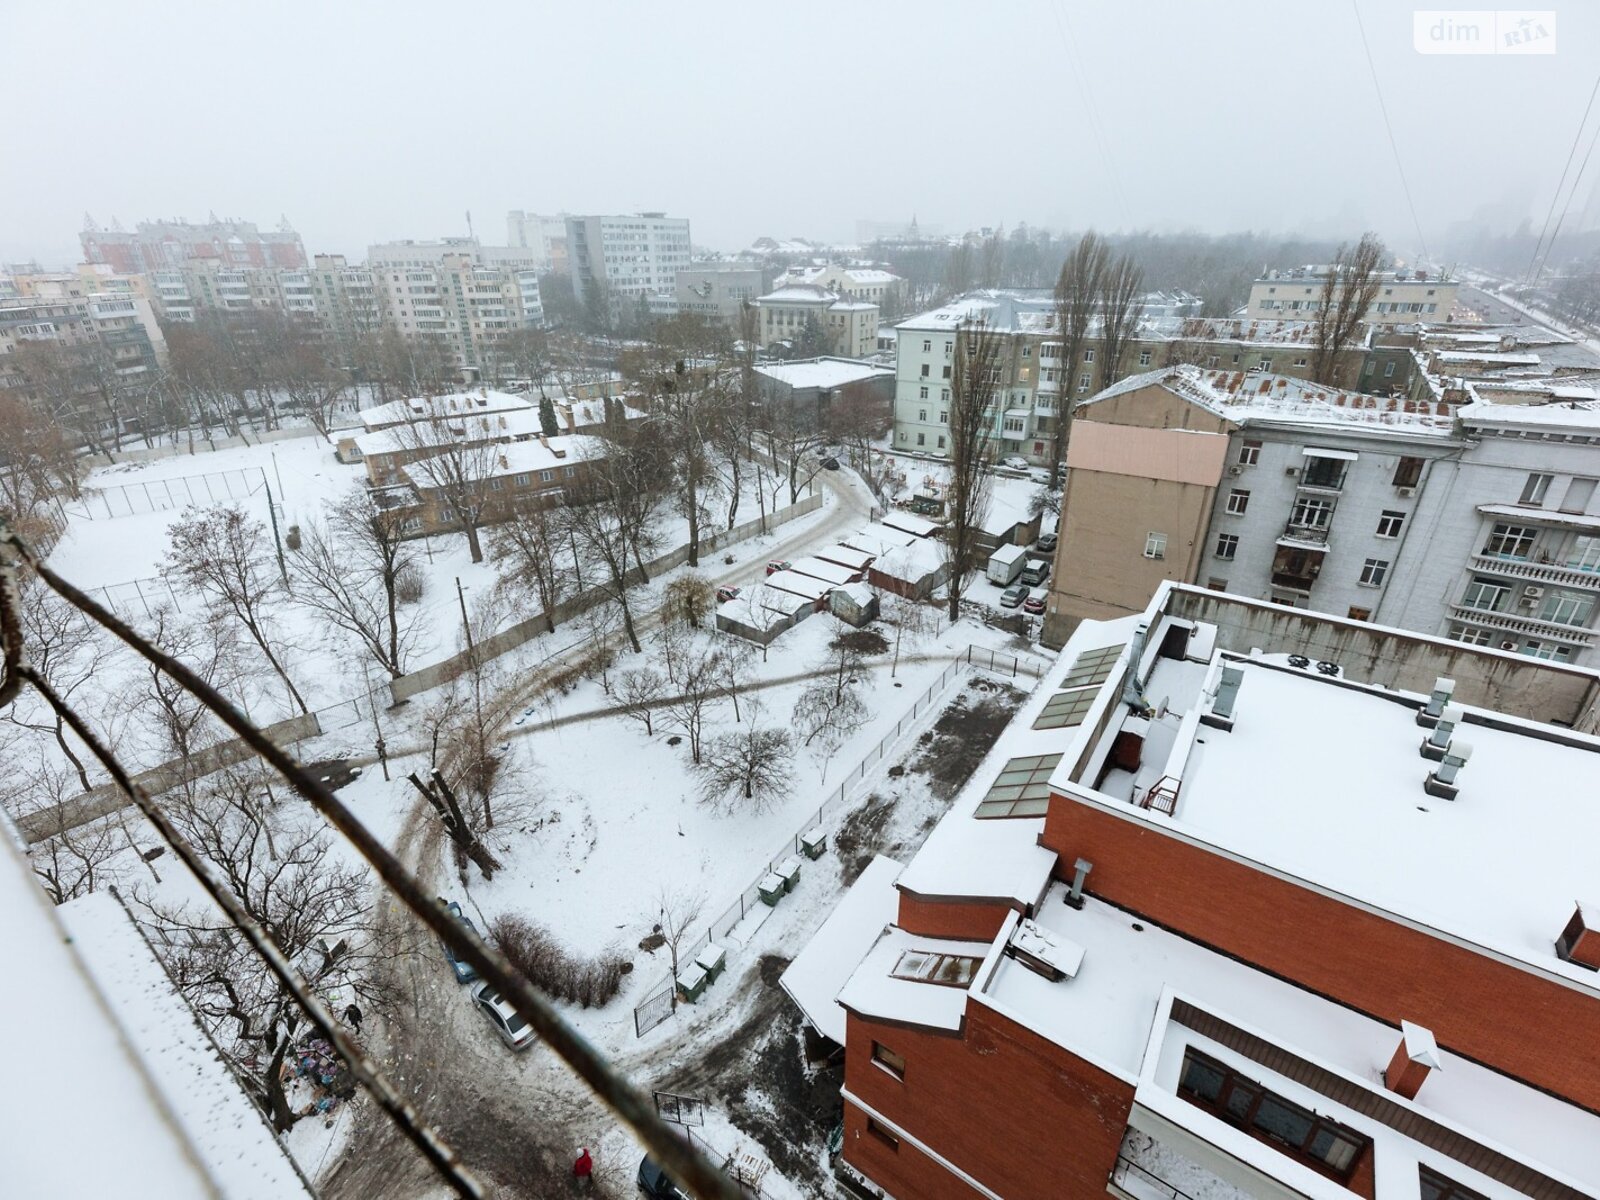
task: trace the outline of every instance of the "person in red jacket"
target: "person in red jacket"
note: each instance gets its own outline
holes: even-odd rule
[[[593,1160],[588,1148],[581,1148],[572,1170],[579,1190],[588,1191],[592,1186]]]

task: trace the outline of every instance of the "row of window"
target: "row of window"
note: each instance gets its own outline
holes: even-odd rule
[[[1363,586],[1381,587],[1385,581],[1392,561],[1374,558],[1365,558],[1359,576],[1359,581]],[[1223,533],[1218,535],[1213,553],[1215,558],[1226,561],[1233,561],[1236,557],[1240,541],[1237,535]],[[1159,557],[1150,555],[1147,551],[1147,557]],[[1398,516],[1402,514],[1384,514]]]
[[[1569,482],[1559,508],[1563,513],[1582,514],[1586,512],[1596,492],[1597,480],[1593,478],[1574,477]],[[1518,503],[1531,506],[1543,506],[1555,477],[1547,473],[1531,473],[1527,476]]]

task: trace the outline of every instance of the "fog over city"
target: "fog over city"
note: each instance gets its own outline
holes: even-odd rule
[[[72,262],[84,211],[103,222],[216,214],[270,222],[285,213],[313,251],[358,255],[373,240],[465,233],[468,209],[481,236],[498,237],[506,210],[618,212],[651,209],[693,215],[696,245],[734,251],[761,235],[853,240],[856,219],[909,220],[945,232],[1024,222],[1056,228],[1258,230],[1344,237],[1372,227],[1397,246],[1416,241],[1352,6],[1256,0],[872,4],[424,4],[401,1],[320,5],[161,3],[128,6],[62,3],[5,6],[8,92],[29,102],[0,133],[8,183],[0,207],[0,261]],[[1412,3],[1360,0],[1367,41],[1426,238],[1475,216],[1499,228],[1543,218],[1594,79],[1600,5],[1563,7],[1555,55],[1419,55],[1413,47]]]

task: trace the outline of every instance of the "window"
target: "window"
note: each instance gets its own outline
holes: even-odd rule
[[[1548,661],[1569,661],[1572,654],[1572,647],[1549,642],[1540,642],[1536,640],[1530,640],[1523,646],[1519,652],[1538,659]]]
[[[953,955],[940,952],[909,949],[902,953],[890,973],[892,977],[911,981],[958,987],[968,986],[982,961],[982,956]],[[894,1055],[895,1062],[884,1062],[898,1073],[904,1072],[904,1060]],[[874,1059],[879,1061],[878,1046],[875,1042]]]
[[[1236,556],[1239,540],[1238,536],[1230,534],[1219,534],[1214,553],[1217,558],[1227,560],[1233,560]]]
[[[932,344],[931,339],[924,339],[922,346],[922,350],[925,354],[931,352]]]
[[[1381,538],[1395,538],[1399,536],[1403,528],[1406,514],[1400,511],[1382,510],[1375,535]]]
[[[1418,486],[1424,463],[1423,459],[1415,457],[1402,457],[1398,461],[1393,479],[1393,486],[1411,488]]]
[[[1141,350],[1138,356],[1138,365],[1143,366],[1148,366],[1151,362],[1151,352],[1148,350]]]
[[[1364,561],[1359,581],[1362,585],[1376,587],[1382,585],[1390,565],[1389,561],[1369,558]]]
[[[1490,644],[1492,635],[1488,629],[1471,626],[1456,624],[1451,627],[1449,634],[1450,638],[1465,644],[1480,646],[1486,646]]]
[[[1228,582],[1225,578],[1212,577],[1207,580],[1206,587],[1211,590],[1222,592],[1228,591]]]
[[[1088,390],[1091,380],[1091,372],[1083,372],[1079,377],[1078,391],[1083,392]]]
[[[1246,440],[1241,443],[1237,460],[1239,466],[1252,466],[1258,464],[1263,442],[1256,440]]]
[[[1573,478],[1569,483],[1559,510],[1565,513],[1583,514],[1587,509],[1596,491],[1596,480],[1592,478]]]
[[[1290,525],[1304,529],[1325,530],[1329,525],[1334,505],[1332,500],[1326,498],[1313,496],[1302,496],[1297,499],[1291,512]]]
[[[1031,345],[1025,345],[1022,350],[1021,358],[1026,359],[1031,359],[1032,355],[1032,349]]]
[[[1508,559],[1524,560],[1529,558],[1537,531],[1533,528],[1503,523],[1495,523],[1483,551],[1484,556]]]
[[[496,491],[503,490],[505,486],[505,480],[501,477],[496,477],[490,480],[490,489]]]
[[[919,389],[919,399],[925,400],[929,398],[929,386],[921,386]]]
[[[1089,686],[1058,692],[1047,702],[1033,725],[1034,729],[1065,728],[1079,726],[1099,693],[1099,686]]]
[[[1371,617],[1371,609],[1357,606],[1350,606],[1347,612],[1347,617],[1354,620],[1369,621]]]
[[[1015,757],[1008,761],[974,812],[974,816],[981,819],[1044,816],[1048,808],[1050,775],[1061,760],[1062,754]]]
[[[1469,584],[1463,596],[1461,603],[1463,607],[1483,611],[1503,611],[1511,591],[1509,586],[1490,579],[1475,577]]]
[[[1159,532],[1148,532],[1144,550],[1144,557],[1148,559],[1164,559],[1167,545],[1167,534]]]
[[[941,435],[937,437],[937,448],[942,450],[946,448],[946,440],[945,436]]]
[[[1064,689],[1101,684],[1108,678],[1125,646],[1124,642],[1081,653],[1075,660],[1071,669],[1060,685]]]
[[[872,1044],[872,1061],[886,1070],[897,1078],[904,1079],[906,1065],[904,1058],[881,1043],[874,1040]]]
[[[1272,366],[1272,359],[1268,357],[1261,357],[1258,362],[1258,369],[1262,371],[1270,371]]]
[[[868,1116],[866,1124],[868,1134],[883,1143],[890,1149],[897,1152],[900,1144],[899,1138],[883,1124],[874,1118]]]
[[[930,365],[925,363],[920,366],[920,376],[923,378],[928,378],[930,374]]]
[[[541,470],[539,474],[541,482],[548,482],[552,481],[554,474],[552,470]]]
[[[916,441],[918,446],[926,445],[925,435],[922,433],[918,433]]]
[[[1567,568],[1587,572],[1600,572],[1600,536],[1586,535],[1579,535],[1574,540],[1562,561]]]
[[[1386,378],[1391,378],[1394,374],[1396,365],[1394,361],[1390,361],[1385,364],[1384,372],[1383,373]]]
[[[1095,350],[1092,348],[1086,348],[1083,353],[1083,363],[1093,363],[1095,360]]]
[[[1553,478],[1550,474],[1536,473],[1531,473],[1527,478],[1518,503],[1529,505],[1542,506],[1550,484]]]
[[[1307,457],[1300,478],[1301,486],[1337,490],[1342,488],[1348,464],[1341,459],[1312,455]]]
[[[1539,619],[1553,623],[1576,627],[1586,626],[1593,612],[1593,598],[1585,593],[1555,590],[1546,593],[1538,611]]]
[[[945,365],[942,369],[942,378],[947,379],[951,378],[951,365]]]
[[[926,422],[927,418],[925,409],[920,409],[918,417],[919,422]]]
[[[1227,513],[1231,515],[1244,515],[1247,511],[1250,495],[1249,490],[1241,489],[1231,489],[1226,506]]]
[[[1348,1178],[1371,1142],[1366,1137],[1274,1094],[1221,1063],[1189,1047],[1186,1051],[1178,1088],[1179,1094],[1225,1121],[1338,1178]]]
[[[514,478],[514,482],[517,487],[525,487],[529,485],[531,481],[531,473],[519,473]]]
[[[1484,1196],[1438,1174],[1425,1165],[1419,1165],[1420,1200],[1487,1200]]]

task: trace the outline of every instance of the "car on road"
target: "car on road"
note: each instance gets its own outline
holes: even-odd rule
[[[715,595],[717,603],[725,603],[737,598],[740,594],[741,589],[737,586],[726,585],[717,588]]]
[[[766,575],[771,575],[781,571],[785,571],[791,569],[792,563],[785,560],[774,560],[767,563],[766,568]]]
[[[1053,479],[1052,472],[1044,468],[1031,468],[1029,471],[1030,478],[1033,482],[1042,486],[1051,486]]]
[[[446,959],[452,969],[458,983],[472,983],[479,979],[477,971],[471,964],[459,959],[451,947],[441,940],[441,945]],[[468,931],[476,935],[475,925],[465,915],[457,902],[452,901],[446,902],[441,896],[440,901],[450,915]]]
[[[536,1040],[536,1034],[533,1028],[511,1005],[499,992],[485,981],[476,985],[472,991],[473,1001],[489,1020],[497,1035],[514,1051],[524,1050]]]
[[[1054,552],[1057,547],[1058,541],[1057,533],[1044,533],[1038,538],[1035,548],[1042,553],[1049,553]]]
[[[655,1160],[647,1155],[643,1159],[640,1164],[637,1177],[638,1189],[641,1193],[652,1200],[690,1200],[689,1195],[678,1186]]]
[[[1030,593],[1030,588],[1024,584],[1015,584],[1005,589],[998,602],[1002,608],[1014,609],[1021,606]]]
[[[1019,456],[1009,456],[1001,460],[1001,466],[1014,470],[1025,471],[1029,470],[1030,466],[1026,458]]]
[[[1046,610],[1046,597],[1038,595],[1029,595],[1022,605],[1023,611],[1031,615],[1043,615]]]

